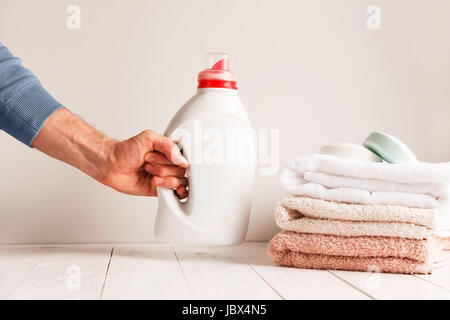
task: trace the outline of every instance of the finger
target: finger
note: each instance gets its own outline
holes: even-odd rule
[[[184,177],[186,173],[186,169],[178,166],[172,165],[162,165],[146,163],[144,167],[145,171],[156,176],[163,177],[169,176]]]
[[[180,199],[184,199],[188,197],[188,192],[185,186],[180,186],[176,189],[176,193]]]
[[[153,146],[155,150],[160,152],[164,154],[173,164],[178,165],[185,168],[189,166],[189,165],[188,161],[184,158],[176,144],[168,138],[164,136],[159,136],[154,142]]]
[[[172,176],[164,177],[154,176],[152,180],[152,182],[155,186],[165,188],[177,189],[179,186],[187,186],[188,184],[188,179],[184,177],[178,177]]]
[[[161,165],[173,165],[173,163],[168,159],[167,159],[165,155],[159,152],[149,152],[145,155],[144,159],[147,163],[148,162]]]

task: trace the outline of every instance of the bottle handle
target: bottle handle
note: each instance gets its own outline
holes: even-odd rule
[[[190,218],[191,210],[195,191],[192,184],[190,182],[189,189],[189,195],[187,201],[183,202],[177,196],[173,189],[157,187],[158,203],[158,210],[161,208],[166,208],[166,210],[174,215],[192,228],[199,231],[206,232],[203,229],[191,223]],[[191,177],[191,167],[186,168],[187,177]],[[176,144],[180,150],[184,150],[181,142]],[[185,153],[183,155],[189,163],[189,156]]]

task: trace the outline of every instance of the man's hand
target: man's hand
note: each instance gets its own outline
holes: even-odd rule
[[[110,153],[109,168],[103,183],[119,191],[129,194],[137,195],[156,196],[156,187],[170,188],[175,189],[179,197],[183,198],[187,197],[187,192],[186,188],[188,184],[187,178],[185,178],[186,169],[189,165],[180,152],[177,146],[169,139],[150,130],[146,130],[138,135],[127,140],[113,144]]]
[[[107,137],[91,127],[78,117],[74,115],[68,109],[60,109],[50,116],[32,143],[33,146],[51,156],[76,167],[100,182],[121,192],[134,195],[156,196],[156,187],[173,188],[181,199],[187,197],[185,171],[189,164],[184,158],[175,144],[169,139],[150,130],[145,131],[136,136],[122,142],[118,142]]]

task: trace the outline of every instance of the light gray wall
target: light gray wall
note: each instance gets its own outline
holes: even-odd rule
[[[256,128],[280,128],[280,160],[315,151],[323,144],[338,142],[360,143],[372,130],[383,130],[402,138],[417,154],[420,159],[428,161],[450,161],[450,32],[450,2],[446,0],[419,1],[403,0],[351,0],[343,1],[327,0],[287,1],[225,0],[166,1],[56,0],[0,0],[0,39],[38,75],[43,83],[57,99],[105,133],[119,139],[126,138],[148,127],[162,132],[172,115],[194,93],[196,73],[203,67],[204,54],[213,50],[231,53],[233,69],[239,77],[240,96]],[[106,188],[74,169],[27,148],[1,131],[0,138],[0,243],[73,242],[151,242],[156,200],[122,195]],[[283,194],[276,176],[257,176],[249,240],[269,239],[276,230],[272,216],[273,206]],[[68,30],[66,8],[70,3],[81,6],[81,30]],[[371,3],[381,7],[381,30],[368,30],[366,9]]]

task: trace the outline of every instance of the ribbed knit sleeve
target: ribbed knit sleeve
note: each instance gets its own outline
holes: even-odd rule
[[[26,145],[31,146],[32,142],[39,132],[47,118],[54,112],[63,106],[50,95],[43,87],[37,78],[33,75],[31,71],[22,66],[20,59],[13,56],[5,46],[0,41],[0,128]]]

